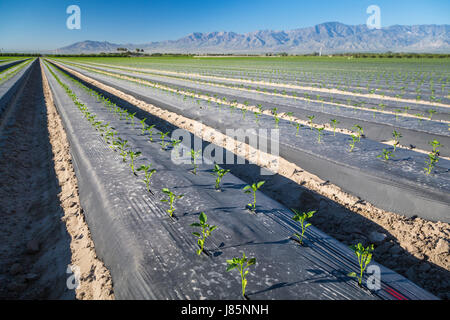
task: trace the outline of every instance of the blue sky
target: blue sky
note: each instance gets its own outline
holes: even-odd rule
[[[119,1],[115,0],[104,1],[48,0],[44,1],[30,0],[0,0],[0,47],[4,50],[42,50],[59,48],[78,41],[89,40],[107,41],[115,43],[141,43],[165,40],[175,40],[193,32],[228,31],[243,33],[262,29],[285,30],[311,26],[328,21],[337,21],[348,24],[364,24],[367,19],[366,8],[373,3],[381,8],[381,26],[421,24],[450,24],[450,0],[352,0],[318,1],[288,0],[211,0],[207,1],[193,0],[140,1],[134,0]],[[66,8],[73,3],[81,8],[81,30],[70,30],[66,28],[67,13]]]

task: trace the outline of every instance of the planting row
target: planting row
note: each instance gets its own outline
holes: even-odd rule
[[[4,70],[4,72],[0,73],[0,118],[2,117],[9,103],[14,96],[20,88],[27,81],[25,81],[29,74],[33,63],[36,63],[36,60],[29,59],[17,65],[12,66],[10,69]]]
[[[193,81],[207,85],[224,86],[239,89],[249,89],[262,94],[266,94],[277,95],[297,100],[315,101],[319,103],[328,103],[332,105],[343,105],[348,107],[364,109],[376,112],[389,112],[397,116],[408,115],[425,119],[428,117],[449,120],[447,109],[449,104],[443,104],[437,101],[435,104],[423,103],[416,99],[402,100],[386,97],[382,95],[374,96],[351,93],[319,88],[315,89],[308,86],[304,88],[296,86],[281,86],[269,83],[259,83],[247,82],[221,77],[208,77],[197,75],[158,71],[151,71],[139,69],[97,64],[88,64],[91,66],[101,69],[111,69],[122,72],[132,72],[155,77],[163,77],[163,79],[177,79],[185,81]]]
[[[244,107],[255,111],[256,107],[262,112],[271,113],[276,107],[277,113],[301,124],[307,123],[312,115],[315,119],[316,128],[324,126],[326,130],[333,130],[337,127],[353,131],[355,122],[366,128],[365,135],[369,138],[379,141],[393,140],[392,131],[402,132],[401,143],[406,146],[411,146],[426,150],[430,148],[429,141],[436,140],[442,143],[441,154],[445,156],[450,156],[450,144],[449,123],[442,121],[433,121],[419,117],[408,116],[404,113],[388,113],[362,108],[339,104],[319,103],[304,99],[297,98],[293,99],[278,95],[264,95],[254,90],[237,90],[240,88],[215,87],[202,83],[197,83],[176,79],[170,79],[145,75],[139,75],[139,77],[132,73],[112,73],[118,76],[123,75],[136,79],[148,81],[153,85],[170,89],[185,95],[192,96],[197,98],[224,104],[240,104]],[[439,115],[448,119],[447,110],[443,109]],[[87,69],[94,72],[99,69]]]
[[[240,58],[226,59],[179,59],[173,60],[148,58],[150,59],[78,59],[85,61],[113,64],[119,66],[125,66],[158,71],[168,71],[196,75],[225,77],[242,80],[271,82],[279,84],[312,86],[318,88],[326,88],[357,93],[375,93],[395,97],[409,97],[421,100],[434,101],[448,99],[449,88],[448,65],[444,60],[440,61],[425,59],[419,60],[415,59],[407,62],[385,59],[377,61],[372,60],[322,59],[315,60],[310,58],[302,59],[295,58],[289,59]]]
[[[409,282],[381,266],[382,287],[374,293],[360,288],[351,276],[360,277],[370,261],[372,248],[354,247],[355,253],[306,223],[312,212],[291,212],[257,190],[263,186],[263,182],[247,185],[213,163],[207,165],[196,162],[195,142],[169,140],[168,134],[176,129],[169,124],[125,103],[119,106],[93,90],[55,70],[47,69],[53,74],[50,83],[69,136],[80,182],[80,195],[97,249],[113,275],[116,295],[120,298],[192,298],[233,298],[238,294],[257,299],[277,298],[284,299],[355,299],[394,298],[399,296],[392,293],[390,286],[394,286],[403,298],[432,297]],[[184,159],[187,154],[190,163],[182,165],[174,163],[174,157]],[[162,199],[167,205],[165,214],[159,204]],[[300,241],[291,240],[295,233]],[[302,239],[306,246],[299,246]]]

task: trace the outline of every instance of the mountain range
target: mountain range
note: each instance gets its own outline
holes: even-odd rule
[[[177,40],[171,40],[138,44],[116,44],[104,41],[89,41],[78,42],[56,50],[59,54],[67,54],[113,52],[117,52],[117,48],[128,48],[129,50],[144,49],[146,53],[223,53],[252,54],[275,53],[284,52],[294,54],[302,54],[322,51],[322,54],[350,52],[417,52],[450,53],[450,25],[420,25],[404,26],[396,25],[379,29],[370,29],[365,25],[347,25],[337,22],[327,22],[316,26],[285,31],[262,30],[243,34],[232,32],[212,32],[204,33],[196,32]]]

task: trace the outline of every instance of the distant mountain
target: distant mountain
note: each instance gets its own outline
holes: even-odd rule
[[[266,53],[271,52],[304,53],[319,52],[321,49],[323,54],[346,52],[435,52],[446,53],[450,52],[450,25],[425,25],[403,26],[397,25],[384,28],[378,30],[374,29],[370,30],[366,25],[351,26],[336,22],[328,22],[311,27],[285,31],[264,30],[241,34],[230,32],[193,33],[180,39],[140,44],[115,44],[107,42],[87,41],[79,42],[63,48],[58,49],[58,53],[84,53],[117,52],[118,47],[125,47],[131,50],[138,48],[143,49],[149,53],[156,52],[167,53]]]

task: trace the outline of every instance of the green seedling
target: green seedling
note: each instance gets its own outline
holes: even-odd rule
[[[156,169],[150,169],[151,165],[142,165],[136,170],[139,171],[143,171],[144,173],[144,179],[142,180],[146,185],[147,191],[153,194],[150,189],[150,180],[152,176],[156,171]]]
[[[260,181],[256,183],[251,184],[253,185],[248,185],[243,188],[243,191],[248,194],[252,193],[253,195],[253,202],[248,204],[247,206],[249,207],[251,211],[255,211],[256,209],[256,193],[265,182],[266,181]]]
[[[130,166],[131,169],[133,173],[134,174],[136,175],[134,166],[134,162],[138,156],[139,157],[141,154],[141,152],[138,152],[128,151],[128,155],[129,155],[131,161]]]
[[[109,144],[111,140],[114,140],[114,136],[118,133],[112,130],[115,130],[112,128],[108,128],[105,133],[104,136],[105,142]]]
[[[123,158],[123,162],[126,162],[127,153],[126,149],[130,146],[128,146],[128,141],[126,140],[122,140],[119,136],[118,141],[118,148],[120,152],[120,154]]]
[[[278,116],[274,116],[275,124],[275,128],[278,128],[280,119]]]
[[[432,146],[433,150],[432,151],[433,153],[438,154],[440,150],[438,149],[437,148],[442,146],[440,142],[436,140],[432,140],[434,141],[430,141],[428,144]]]
[[[296,233],[294,234],[298,239],[300,244],[302,244],[303,243],[304,233],[309,226],[311,226],[310,222],[305,224],[305,222],[313,216],[316,212],[316,211],[303,212],[301,213],[298,211],[294,209],[291,210],[294,212],[293,220],[300,222],[302,231],[301,230],[301,234]]]
[[[177,199],[181,199],[184,195],[177,195],[175,194],[167,188],[163,188],[162,191],[164,193],[168,196],[168,199],[162,199],[159,201],[164,202],[168,202],[169,204],[169,209],[165,210],[169,213],[170,217],[173,217],[175,210],[173,206],[175,200]]]
[[[170,141],[171,147],[172,145],[173,150],[177,151],[178,148],[181,142],[181,140],[173,139]]]
[[[357,135],[353,135],[352,133],[351,138],[352,138],[352,142],[350,144],[350,148],[351,146],[350,152],[352,152],[353,151],[356,144],[356,142],[360,141],[359,140],[359,137]]]
[[[190,152],[191,154],[192,163],[194,167],[195,168],[191,171],[195,174],[196,174],[198,166],[196,162],[196,160],[201,154],[201,150],[196,151],[193,149],[192,148]]]
[[[291,125],[292,123],[292,121],[294,120],[292,120],[294,116],[293,112],[288,112],[284,114],[288,117],[289,117],[289,121]]]
[[[362,286],[362,280],[363,274],[371,260],[372,260],[372,253],[374,249],[374,245],[372,244],[366,248],[365,249],[361,243],[358,243],[358,244],[350,247],[355,253],[357,257],[359,266],[360,266],[360,272],[359,276],[354,272],[349,272],[348,276],[357,278],[359,286]]]
[[[220,183],[225,174],[226,174],[231,171],[229,169],[225,170],[226,169],[221,169],[216,163],[213,170],[214,173],[210,173],[215,176],[216,176],[216,180],[215,187],[216,190],[220,190]]]
[[[242,108],[241,110],[243,117],[244,121],[245,119],[245,117],[248,110],[247,108]]]
[[[259,123],[259,117],[261,113],[257,111],[254,112],[255,119],[255,123]]]
[[[335,119],[331,119],[330,121],[333,128],[333,134],[335,137],[335,133],[337,124],[341,123],[339,121]]]
[[[299,123],[295,123],[296,131],[296,136],[298,136],[300,127],[302,125]]]
[[[318,128],[316,129],[318,133],[318,143],[321,143],[322,135],[323,137],[323,132],[325,128],[326,127],[321,127],[323,128]]]
[[[194,227],[198,227],[202,228],[201,233],[197,232],[193,232],[192,234],[199,238],[198,239],[197,242],[200,248],[196,251],[199,256],[204,250],[204,244],[206,240],[217,227],[218,226],[214,225],[211,226],[205,222],[207,222],[207,217],[205,213],[201,211],[199,218],[199,222],[197,223],[193,223],[189,226]]]
[[[140,121],[140,122],[142,126],[141,131],[142,135],[145,135],[146,129],[147,127],[145,122],[146,120],[146,118],[145,118]]]
[[[165,138],[167,137],[170,132],[166,132],[166,133],[163,132],[159,132],[161,140],[160,143],[159,143],[163,151],[164,150],[167,148],[168,142],[165,142]]]
[[[130,121],[133,127],[135,126],[135,118],[136,112],[134,113],[128,113],[127,119]]]
[[[361,126],[357,124],[352,127],[355,128],[357,132],[357,133],[358,140],[359,142],[364,132],[362,126]]]
[[[382,154],[377,156],[377,158],[381,158],[386,161],[389,160],[392,154],[392,151],[386,150],[388,149],[383,149],[383,150]]]
[[[433,109],[430,109],[428,110],[427,111],[429,115],[429,120],[432,120],[433,113],[434,115],[437,111]]]
[[[244,252],[242,258],[238,258],[236,257],[230,260],[227,260],[227,272],[232,270],[236,268],[239,270],[241,278],[242,294],[243,297],[245,297],[245,290],[248,282],[246,277],[249,271],[247,270],[251,265],[255,265],[256,263],[256,258],[247,259]]]
[[[275,116],[279,115],[278,114],[277,112],[278,108],[274,108],[272,109],[271,110],[271,114]]]
[[[394,152],[395,152],[397,147],[399,144],[399,140],[402,136],[400,132],[398,132],[395,130],[393,131],[394,143]]]
[[[313,121],[315,117],[313,114],[312,116],[308,116],[310,128],[312,132],[313,129]]]
[[[426,161],[427,167],[424,168],[425,172],[429,175],[432,171],[439,160],[439,155],[440,149],[439,151],[438,147],[442,146],[440,142],[436,140],[434,140],[429,142],[433,149],[431,153],[429,154],[428,155],[428,160]]]
[[[152,126],[148,126],[145,130],[145,132],[148,132],[149,134],[149,139],[152,143],[153,141],[153,128],[156,126],[154,125],[150,125]]]
[[[432,152],[433,153],[428,154],[429,159],[425,162],[428,165],[424,169],[427,175],[431,174],[431,173],[434,168],[436,164],[439,160],[439,158],[437,154]]]

